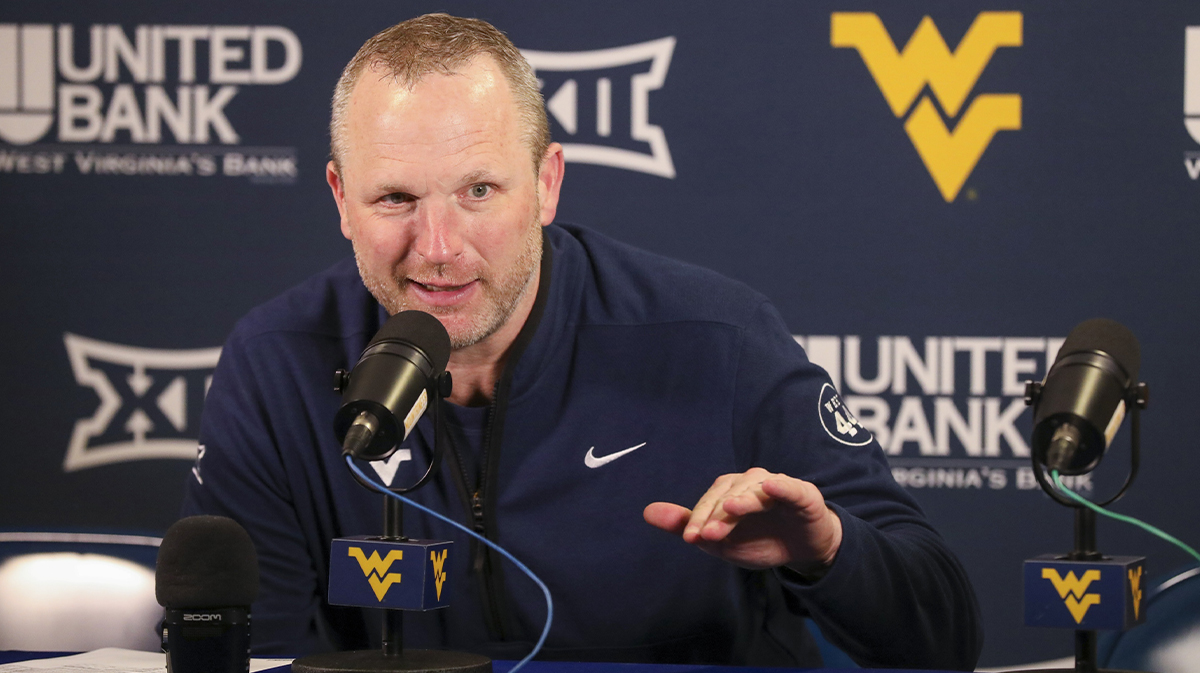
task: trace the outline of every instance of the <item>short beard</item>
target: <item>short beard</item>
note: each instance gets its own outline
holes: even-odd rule
[[[473,317],[462,330],[450,334],[452,348],[456,350],[471,346],[484,340],[506,324],[516,309],[526,297],[540,269],[543,241],[540,221],[535,217],[528,229],[524,246],[514,262],[511,273],[497,279],[490,278],[480,284],[484,302],[479,314]],[[390,315],[414,308],[428,312],[436,316],[452,314],[456,308],[441,309],[437,307],[411,306],[401,289],[407,280],[398,268],[391,278],[382,278],[374,274],[366,265],[356,241],[352,241],[358,270],[365,286]],[[435,267],[436,275],[442,275],[442,267]],[[541,214],[539,208],[534,212]]]

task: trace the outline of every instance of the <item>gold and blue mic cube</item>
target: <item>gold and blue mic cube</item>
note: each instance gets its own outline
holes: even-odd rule
[[[429,610],[448,606],[448,593],[446,589],[450,541],[408,539],[403,542],[383,540],[377,537],[361,536],[333,539],[331,544],[328,599],[334,605],[413,610]]]
[[[1024,561],[1025,626],[1069,628],[1079,630],[1124,630],[1144,621],[1144,557],[1115,556],[1093,561],[1075,561],[1051,554]]]

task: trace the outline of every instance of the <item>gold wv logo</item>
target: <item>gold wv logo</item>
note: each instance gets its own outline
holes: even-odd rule
[[[1127,574],[1130,584],[1131,593],[1135,620],[1139,618],[1140,609],[1143,593],[1140,583],[1142,578],[1143,568],[1139,566],[1135,569],[1128,569]]]
[[[437,599],[440,601],[440,597],[443,585],[447,578],[444,568],[444,564],[448,555],[448,549],[443,549],[440,554],[434,551],[430,551],[430,557],[433,564]]]
[[[874,13],[840,12],[831,15],[831,46],[856,48],[895,116],[902,119],[907,114],[905,130],[946,202],[954,200],[997,131],[1021,129],[1021,97],[1016,94],[979,94],[959,117],[959,111],[998,47],[1018,47],[1022,45],[1023,19],[1021,12],[983,12],[977,16],[955,51],[951,52],[932,19],[926,15],[902,51],[898,50],[878,16]],[[930,98],[922,93],[927,84],[949,118],[960,117],[954,129],[949,130]]]
[[[1101,575],[1099,570],[1094,569],[1088,570],[1079,578],[1071,570],[1064,579],[1054,568],[1042,568],[1042,579],[1049,579],[1077,624],[1081,622],[1090,607],[1101,603],[1101,596],[1095,593],[1089,594],[1085,593],[1092,582],[1100,579]]]
[[[401,573],[387,573],[394,561],[403,559],[403,552],[399,550],[389,551],[386,557],[381,559],[378,551],[372,551],[370,557],[365,556],[361,548],[351,546],[348,550],[349,556],[356,559],[374,592],[378,600],[382,602],[387,592],[393,584],[401,582]]]

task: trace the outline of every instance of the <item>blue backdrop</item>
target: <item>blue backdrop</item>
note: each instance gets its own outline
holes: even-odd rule
[[[880,438],[896,470],[964,561],[979,591],[987,630],[985,665],[1070,655],[1070,634],[1021,627],[1021,560],[1071,547],[1071,514],[1038,491],[1027,466],[1030,415],[1021,401],[1023,379],[1041,377],[1063,337],[1082,319],[1104,315],[1130,326],[1143,345],[1142,379],[1152,385],[1141,478],[1117,509],[1148,519],[1195,543],[1199,454],[1191,448],[1188,386],[1200,365],[1186,335],[1198,332],[1197,212],[1200,205],[1200,7],[1192,2],[1003,3],[842,1],[730,3],[377,2],[300,4],[219,0],[201,5],[134,3],[7,3],[0,11],[0,192],[5,402],[1,407],[0,527],[97,528],[161,532],[173,520],[195,449],[196,421],[217,350],[236,319],[252,307],[348,254],[324,177],[328,99],[340,70],[367,37],[400,20],[431,10],[478,16],[500,26],[528,54],[543,83],[555,139],[567,145],[568,168],[559,219],[587,225],[637,245],[715,269],[767,293],[815,360],[829,368],[853,412]],[[1151,575],[1184,563],[1184,555],[1134,529],[1100,522],[1099,547],[1110,553],[1146,555]],[[1128,459],[1127,429],[1095,474],[1076,483],[1083,494],[1103,495],[1120,484]]]

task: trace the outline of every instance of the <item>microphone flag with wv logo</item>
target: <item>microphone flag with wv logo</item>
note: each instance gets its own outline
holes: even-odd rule
[[[451,545],[450,541],[412,539],[401,542],[383,540],[377,537],[359,536],[331,540],[328,600],[333,605],[412,610],[429,610],[448,606],[448,593],[444,591],[447,575],[445,567]]]
[[[895,116],[904,120],[904,128],[946,202],[953,202],[995,134],[1002,130],[1021,130],[1021,96],[1010,93],[978,94],[966,105],[973,88],[998,48],[1023,46],[1023,15],[1019,12],[983,12],[978,15],[952,53],[932,18],[925,16],[903,49],[898,50],[879,16],[870,12],[838,12],[831,15],[831,45],[836,48],[856,48]],[[958,119],[952,130],[939,111],[949,120]]]
[[[1057,555],[1043,555],[1024,562],[1025,606],[1025,626],[1059,627],[1086,630],[1124,630],[1144,621],[1142,580],[1144,569],[1144,557],[1115,556],[1093,561],[1071,561]]]

